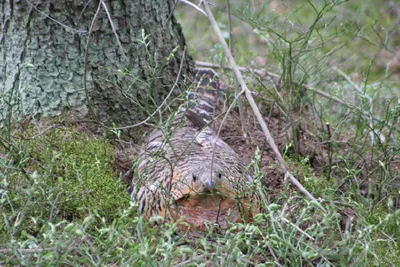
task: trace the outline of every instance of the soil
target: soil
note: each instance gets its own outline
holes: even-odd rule
[[[284,174],[279,165],[274,154],[270,148],[260,127],[253,114],[249,111],[245,111],[246,129],[247,138],[243,136],[240,121],[240,117],[237,110],[232,110],[226,119],[220,134],[220,138],[230,145],[234,151],[240,155],[243,160],[250,163],[254,157],[257,147],[259,148],[261,155],[260,162],[261,170],[264,174],[263,181],[266,188],[277,193],[284,188]],[[133,176],[133,164],[140,150],[140,145],[120,141],[115,156],[116,156],[115,165],[118,173],[121,173],[126,183],[130,184]],[[308,156],[316,169],[320,169],[327,164],[327,152],[322,143],[313,136],[307,132],[302,135],[300,142],[300,150],[296,153],[304,157]],[[291,138],[291,130],[282,119],[278,118],[278,114],[272,112],[270,116],[264,118],[277,146],[283,151],[287,143],[294,142]],[[224,116],[220,116],[213,124],[213,128],[217,133]]]

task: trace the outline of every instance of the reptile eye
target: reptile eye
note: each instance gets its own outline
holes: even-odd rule
[[[195,175],[192,175],[193,181],[196,182],[197,178]]]
[[[218,178],[221,179],[222,178],[222,174],[220,173],[218,173]]]

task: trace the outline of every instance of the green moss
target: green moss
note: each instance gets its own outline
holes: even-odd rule
[[[387,243],[383,242],[382,242],[377,245],[376,244],[374,250],[375,248],[376,257],[374,261],[376,267],[377,266],[382,266],[390,263],[390,265],[395,266],[400,266],[400,260],[399,253],[400,253],[399,249],[391,248],[393,249],[388,249]]]
[[[76,218],[82,218],[90,212],[95,210],[101,216],[112,218],[116,211],[129,206],[129,197],[126,193],[124,184],[119,180],[112,167],[114,158],[113,146],[104,138],[93,137],[72,128],[62,128],[51,130],[39,138],[22,142],[26,159],[22,165],[28,174],[28,178],[24,177],[23,173],[17,170],[9,178],[11,187],[19,189],[15,196],[20,195],[22,189],[26,191],[26,198],[13,199],[15,205],[21,207],[26,203],[34,199],[36,204],[42,203],[29,212],[30,215],[38,215],[37,212],[41,213],[42,217],[54,212],[69,220]],[[35,187],[35,193],[31,192]]]
[[[68,135],[63,135],[63,140],[59,146],[59,151],[53,151],[53,157],[56,161],[54,182],[62,185],[62,194],[60,200],[60,205],[65,215],[79,217],[85,214],[85,210],[98,210],[100,214],[108,217],[113,215],[116,209],[128,206],[129,201],[123,185],[117,178],[112,168],[114,156],[113,148],[105,139],[99,138],[89,138],[86,134],[78,133],[73,131]],[[52,138],[56,141],[62,133],[54,130]]]

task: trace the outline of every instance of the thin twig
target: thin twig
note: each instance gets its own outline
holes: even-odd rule
[[[328,137],[328,155],[329,159],[328,176],[328,180],[332,179],[331,178],[332,170],[332,160],[333,162],[332,155],[333,151],[332,150],[332,136],[330,124],[329,122],[326,122],[326,125]]]
[[[332,96],[327,93],[314,88],[311,86],[306,84],[302,84],[300,85],[304,88],[308,90],[312,91],[337,103],[343,105],[347,106],[351,108],[355,107],[334,96]],[[250,73],[255,74],[261,77],[269,76],[271,78],[280,79],[281,75],[264,70],[253,69],[253,68],[238,67],[239,71],[243,73]],[[222,66],[218,64],[214,64],[206,62],[200,61],[196,61],[196,65],[200,67],[205,67],[230,70],[230,71],[234,71],[231,67],[227,66]],[[295,82],[296,84],[300,84],[300,83]]]
[[[34,139],[42,135],[48,131],[59,126],[60,125],[54,124],[48,127],[44,130],[37,134],[31,137],[25,138],[28,140]]]
[[[91,103],[87,86],[87,78],[88,58],[88,53],[91,37],[91,33],[93,29],[95,21],[96,21],[101,9],[101,2],[99,2],[98,7],[90,25],[89,32],[85,49],[84,62],[84,78],[83,76],[84,90],[86,95],[86,99],[88,107],[97,122],[102,126],[108,129],[109,127],[102,123],[98,117]]]
[[[60,25],[66,29],[70,30],[76,33],[82,34],[87,33],[87,31],[77,30],[62,23],[54,19],[42,11],[40,10],[35,6],[28,0],[26,0],[28,3],[30,5],[39,13],[52,21]]]
[[[300,227],[291,222],[286,218],[285,217],[281,217],[282,221],[283,221],[288,224],[290,225],[298,231],[304,235],[311,240],[315,241],[315,238],[314,238],[301,229]]]
[[[202,1],[203,5],[208,18],[214,30],[218,37],[229,63],[232,68],[235,75],[243,91],[245,91],[245,95],[257,119],[260,124],[265,136],[276,156],[280,165],[286,176],[288,176],[293,184],[304,194],[310,199],[312,200],[326,213],[325,209],[321,205],[298,181],[290,172],[283,158],[278,149],[262,116],[252,95],[245,82],[241,73],[238,68],[234,59],[231,54],[224,38],[211,11],[207,1]]]
[[[233,35],[232,28],[232,22],[231,11],[230,0],[226,0],[227,9],[228,23],[229,42],[229,48],[231,52],[233,57],[234,57],[233,46],[233,42],[232,33]]]
[[[269,245],[267,245],[269,251],[272,256],[273,256],[275,264],[278,266],[282,266],[279,261],[279,260],[276,255],[271,246]]]
[[[0,249],[0,253],[9,253],[15,251],[15,250],[21,253],[37,253],[41,252],[54,250],[56,248],[42,248],[24,249],[10,249],[6,248],[4,249]]]
[[[207,17],[206,13],[200,8],[194,4],[186,0],[178,0],[181,2],[192,7],[202,14]]]
[[[258,75],[261,76],[269,75],[273,77],[280,78],[281,76],[277,74],[269,72],[265,70],[261,70],[252,68],[247,68],[238,66],[238,68],[241,72],[248,73],[253,73]],[[233,71],[233,68],[229,66],[224,66],[219,64],[215,64],[207,62],[201,61],[196,61],[196,65],[202,67],[204,67],[216,69],[224,69],[228,70]]]
[[[88,90],[87,85],[87,79],[88,57],[88,51],[90,43],[90,39],[91,33],[100,11],[103,1],[100,1],[96,12],[92,20],[91,27],[90,25],[89,32],[85,51],[84,68],[84,89],[88,103],[88,106],[96,120],[101,126],[107,129],[120,130],[133,128],[144,124],[154,116],[165,104],[168,99],[172,94],[179,81],[183,67],[186,51],[186,45],[184,48],[181,61],[180,66],[177,77],[170,91],[163,101],[152,114],[142,121],[133,125],[125,126],[123,127],[111,128],[100,121],[94,109],[91,104]]]
[[[105,3],[104,4],[104,0],[101,0],[101,4],[102,4],[104,9],[105,9],[108,19],[112,28],[112,30],[116,38],[118,45],[120,48],[121,52],[123,56],[123,57],[127,58],[127,57],[121,43],[117,33],[116,30],[116,28],[112,20],[111,16]]]
[[[86,9],[92,1],[93,0],[88,0],[90,1],[87,1],[85,5],[81,11],[80,16],[79,14],[78,20],[80,20]]]
[[[358,110],[362,115],[366,117],[370,117],[370,115],[356,106],[348,103],[336,97],[315,88],[311,85],[305,84],[295,81],[294,82],[295,84],[301,86],[305,89],[313,92],[321,96],[329,99],[336,103],[347,107],[352,110]],[[261,77],[265,77],[267,76],[272,79],[277,79],[278,81],[281,77],[281,75],[271,72],[264,70],[254,69],[252,68],[238,67],[239,71],[243,73],[248,73],[255,74]],[[214,69],[223,69],[233,71],[233,70],[230,66],[226,66],[200,61],[196,61],[196,66],[201,67],[206,67]],[[373,121],[379,122],[382,120],[376,117],[372,117]],[[388,122],[388,126],[393,127],[393,125]]]
[[[230,0],[226,0],[227,6],[228,25],[229,37],[229,48],[232,55],[234,58],[233,43],[233,39],[232,20],[231,11]],[[247,139],[247,135],[246,124],[244,116],[244,112],[243,105],[240,97],[239,99],[238,97],[237,102],[241,124],[241,125],[243,136],[246,140]],[[238,95],[240,91],[240,89],[236,78],[234,83],[236,95]]]
[[[183,52],[179,70],[174,83],[170,91],[163,101],[157,108],[153,113],[144,120],[140,122],[133,125],[116,128],[113,128],[119,130],[123,129],[127,129],[139,126],[146,123],[149,120],[154,117],[154,116],[166,103],[168,99],[172,94],[178,84],[181,74],[183,67],[186,51],[187,47],[185,46]]]
[[[363,98],[364,98],[368,101],[370,109],[369,110],[370,112],[368,118],[369,116],[369,126],[371,130],[369,133],[372,146],[375,142],[374,134],[376,134],[374,129],[373,122],[373,99],[362,90],[357,84],[353,82],[351,78],[342,71],[339,69],[334,67],[333,69],[346,79],[352,86],[355,90],[359,92]]]
[[[231,110],[234,106],[234,105],[240,98],[245,91],[243,90],[242,90],[238,93],[237,93],[234,99],[231,104],[228,108],[222,120],[216,135],[217,138],[219,138],[221,131],[224,125]],[[211,175],[212,175],[214,160],[215,155],[216,141],[213,146],[212,154],[211,169],[210,167]]]
[[[334,70],[346,79],[354,88],[355,89],[365,98],[367,99],[369,103],[372,103],[372,98],[365,93],[358,85],[351,80],[351,78],[342,71],[339,69],[335,67],[332,67],[333,71]]]

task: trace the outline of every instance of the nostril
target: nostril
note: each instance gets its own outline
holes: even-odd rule
[[[213,189],[215,184],[213,180],[211,179],[207,179],[207,180],[204,184],[211,192]]]

